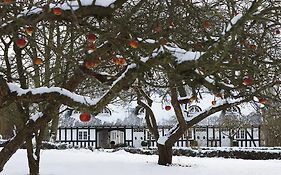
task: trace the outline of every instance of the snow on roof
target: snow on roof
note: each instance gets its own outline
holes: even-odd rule
[[[110,104],[106,107],[111,111],[111,114],[107,113],[100,113],[96,116],[92,116],[91,121],[84,123],[79,120],[80,113],[75,113],[70,116],[72,119],[76,119],[70,124],[66,122],[67,121],[62,122],[61,126],[73,126],[71,125],[80,126],[87,126],[110,125],[133,125],[142,126],[146,125],[145,118],[143,113],[136,114],[136,107],[138,106],[136,101],[133,101],[127,104]],[[169,110],[165,110],[166,105],[172,106],[167,102],[163,102],[159,96],[155,95],[154,94],[153,98],[153,103],[151,108],[155,115],[156,120],[159,125],[173,125],[177,122],[175,116],[174,109],[172,108]],[[212,106],[212,102],[214,99],[214,95],[206,93],[202,94],[203,100],[199,99],[200,100],[196,102],[192,102],[189,106],[193,106],[195,105],[199,107],[204,111]],[[217,120],[221,115],[221,110],[211,115],[207,118],[200,122],[199,125],[216,125]],[[249,115],[251,113],[256,112],[253,106],[248,103],[246,104],[239,105],[240,110],[243,116]],[[187,121],[193,118],[191,117],[186,117]],[[68,120],[68,117],[67,117],[62,120]],[[184,116],[188,114],[184,112]],[[188,107],[186,110],[189,111]]]

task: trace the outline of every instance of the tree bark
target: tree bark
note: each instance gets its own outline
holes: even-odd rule
[[[45,114],[34,122],[30,122],[20,130],[14,138],[10,140],[0,152],[0,172],[2,171],[4,166],[6,163],[11,157],[22,145],[27,139],[32,138],[32,134],[39,130],[41,128],[46,126],[46,122],[47,123],[52,119],[52,115],[46,111],[46,114]],[[47,106],[46,109],[52,109],[56,106],[50,104],[50,105]],[[49,110],[50,113],[53,110]]]
[[[159,155],[158,159],[158,163],[159,165],[163,165],[166,166],[171,164],[172,162],[172,146],[157,144],[158,150],[158,155]]]
[[[38,175],[39,173],[39,160],[34,157],[34,153],[32,141],[32,138],[28,138],[26,142],[27,151],[28,163],[29,167],[29,171],[30,175]]]

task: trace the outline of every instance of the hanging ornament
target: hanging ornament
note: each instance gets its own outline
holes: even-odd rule
[[[211,103],[213,107],[215,107],[217,102],[215,101],[217,100],[213,100]]]
[[[33,27],[29,27],[31,26],[25,28],[25,30],[26,34],[30,36],[33,34]]]
[[[96,68],[97,66],[101,64],[101,58],[99,57],[98,59],[92,60],[85,60],[84,62],[84,66],[88,69]]]
[[[214,98],[212,102],[211,101],[212,107],[216,107],[217,103],[216,98],[220,98],[222,97],[216,95],[220,93],[216,93],[214,96]]]
[[[244,78],[243,82],[241,83],[246,86],[250,86],[253,85],[254,81],[253,78],[249,77],[245,77],[247,78]]]
[[[88,34],[87,37],[87,41],[90,43],[94,43],[95,42],[97,37],[96,36],[95,34]]]
[[[136,40],[131,40],[129,44],[130,44],[131,47],[135,49],[138,48],[139,44],[140,43]]]
[[[43,60],[39,57],[36,57],[34,60],[34,64],[36,65],[40,65],[43,64]]]
[[[203,27],[203,28],[207,29],[211,27],[211,22],[208,20],[203,21],[203,25],[202,23]]]
[[[25,39],[24,38],[20,38],[16,40],[16,44],[20,49],[21,47],[21,49],[25,47],[27,43]]]
[[[171,110],[171,106],[170,105],[166,105],[165,108],[166,112],[167,111]]]
[[[84,112],[80,114],[80,121],[85,122],[86,122],[90,121],[91,117],[91,116],[88,112]]]
[[[259,103],[264,104],[268,103],[267,102],[267,99],[264,98],[260,98],[259,101]]]
[[[58,7],[56,7],[52,9],[53,13],[53,14],[58,16],[62,15],[62,9]]]
[[[117,65],[122,65],[126,64],[126,59],[122,57],[118,57],[120,58],[116,57],[112,59],[112,62]]]
[[[251,44],[249,47],[251,48],[249,49],[256,50],[257,48],[258,47],[254,44]]]

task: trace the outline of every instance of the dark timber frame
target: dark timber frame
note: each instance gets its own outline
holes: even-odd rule
[[[58,132],[57,141],[63,143],[69,144],[73,146],[84,147],[98,147],[97,135],[98,131],[106,130],[111,131],[116,130],[124,132],[124,144],[128,146],[135,147],[134,142],[136,131],[143,134],[143,140],[149,142],[149,146],[156,147],[156,140],[149,133],[147,127],[131,126],[98,126],[94,127],[59,127]],[[227,136],[223,135],[223,128],[212,126],[195,126],[189,130],[192,131],[192,135],[188,135],[188,132],[184,135],[176,142],[174,146],[181,147],[187,147],[192,146],[192,143],[199,141],[198,137],[205,133],[202,140],[205,144],[206,147],[218,147],[222,146],[222,140]],[[261,143],[260,136],[260,126],[252,126],[245,128],[240,128],[239,131],[243,131],[244,135],[242,138],[236,138],[233,140],[237,141],[240,147],[259,147]],[[159,134],[163,136],[168,129],[172,128],[168,126],[159,127]],[[79,139],[79,131],[87,132],[87,139]],[[201,130],[201,135],[199,133]],[[76,135],[76,137],[73,136]]]

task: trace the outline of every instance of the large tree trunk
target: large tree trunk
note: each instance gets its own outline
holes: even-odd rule
[[[159,155],[158,159],[158,163],[159,165],[163,165],[166,166],[171,164],[172,162],[172,146],[163,145],[159,144],[157,144],[158,150],[158,155]]]

